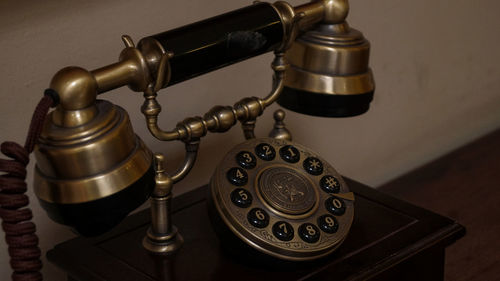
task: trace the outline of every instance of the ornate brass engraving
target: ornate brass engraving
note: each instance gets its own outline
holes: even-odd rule
[[[211,180],[211,200],[216,211],[232,233],[257,250],[277,258],[294,261],[312,260],[327,255],[336,249],[346,237],[353,220],[354,212],[354,197],[339,174],[322,158],[301,145],[281,139],[265,138],[248,140],[229,151],[218,166]],[[318,219],[324,215],[331,215],[325,207],[325,203],[331,195],[319,188],[320,179],[326,175],[330,175],[338,179],[340,185],[339,190],[335,195],[343,199],[346,207],[344,215],[336,216],[339,227],[335,233],[328,233],[321,230],[319,239],[313,243],[308,243],[301,238],[298,232],[300,226],[307,223],[318,225]],[[248,182],[244,186],[238,187],[230,183],[226,177],[226,172],[230,169],[239,165],[235,156],[242,151],[253,151],[261,143],[270,144],[277,152],[282,146],[293,145],[301,155],[301,160],[296,163],[291,163],[284,161],[278,153],[273,160],[265,161],[259,158],[255,167],[251,169],[246,169],[248,176]],[[287,221],[295,231],[292,239],[288,241],[279,240],[273,233],[272,226],[281,221]],[[253,226],[247,219],[247,215],[254,207],[265,211],[269,217],[269,224],[263,228]],[[237,188],[242,188],[251,195],[253,199],[251,205],[246,207],[240,207],[231,201],[231,192]],[[323,163],[323,173],[319,175],[310,175],[305,171],[302,162],[309,157],[314,157]]]
[[[272,166],[262,171],[257,182],[261,193],[266,202],[276,209],[285,213],[293,215],[305,213],[313,207],[316,201],[315,191],[314,190],[311,182],[297,170],[282,166]]]

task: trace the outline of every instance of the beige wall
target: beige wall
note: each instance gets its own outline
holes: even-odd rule
[[[359,117],[344,119],[327,119],[303,116],[289,111],[286,122],[294,134],[294,139],[321,153],[342,173],[368,184],[376,186],[500,126],[500,57],[499,52],[500,2],[492,0],[440,0],[404,1],[388,0],[370,1],[352,0],[349,23],[362,31],[372,44],[372,65],[377,83],[376,96],[370,112]],[[2,0],[0,4],[0,141],[10,140],[23,141],[31,112],[55,72],[64,66],[75,65],[93,69],[115,61],[122,47],[120,35],[125,32],[135,39],[195,21],[249,4],[247,0],[185,0],[181,1],[127,0],[85,1],[67,0],[24,1]],[[272,57],[265,55],[164,90],[160,99],[164,109],[161,120],[164,128],[170,128],[186,116],[203,114],[214,104],[232,104],[244,96],[254,95],[263,96],[269,90],[271,72],[268,66]],[[207,182],[216,164],[226,149],[243,140],[239,128],[235,128],[225,135],[210,135],[202,141],[200,158],[193,171],[175,190],[178,194]],[[143,97],[124,88],[102,96],[126,108],[131,115],[135,129],[153,150],[167,153],[172,170],[183,155],[181,143],[160,143],[148,135],[139,111]],[[73,235],[69,230],[50,221],[31,196],[43,252]],[[7,280],[10,273],[5,243],[0,241],[0,280]],[[64,280],[63,274],[52,265],[45,261],[46,280]],[[259,136],[266,135],[270,127],[271,109],[258,123]]]

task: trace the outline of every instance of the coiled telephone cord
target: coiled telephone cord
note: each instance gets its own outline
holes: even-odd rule
[[[41,132],[45,118],[50,108],[56,105],[58,100],[56,91],[48,89],[34,111],[24,147],[14,142],[5,142],[1,144],[0,151],[12,160],[0,159],[0,217],[2,221],[2,227],[6,235],[6,240],[10,257],[10,265],[13,270],[12,281],[38,281],[43,279],[41,272],[42,264],[40,259],[41,251],[38,245],[39,240],[36,234],[36,226],[31,220],[33,216],[32,211],[28,208],[23,208],[29,205],[29,198],[25,193],[27,189],[26,177],[27,173],[26,168],[29,162],[29,155],[33,150]]]

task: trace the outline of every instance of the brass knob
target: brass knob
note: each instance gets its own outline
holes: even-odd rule
[[[284,123],[283,121],[285,117],[285,113],[283,110],[279,109],[274,112],[273,117],[275,121],[274,126],[274,127],[269,134],[269,137],[276,138],[274,139],[279,139],[291,141],[292,137],[290,131],[286,128]]]
[[[348,14],[349,10],[349,5],[347,0],[322,0],[324,7],[324,14],[323,23],[330,24],[336,24],[344,22]]]

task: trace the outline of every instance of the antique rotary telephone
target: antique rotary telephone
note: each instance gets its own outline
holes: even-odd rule
[[[214,224],[237,238],[256,250],[279,259],[297,261],[314,259],[328,254],[338,247],[346,236],[352,222],[354,197],[339,174],[320,156],[301,145],[291,142],[290,134],[280,124],[283,118],[282,112],[276,112],[277,128],[271,138],[256,139],[253,132],[257,118],[274,101],[291,110],[315,116],[338,117],[354,116],[366,112],[373,97],[374,85],[372,73],[368,66],[369,45],[360,32],[349,27],[345,21],[348,11],[347,0],[317,0],[295,7],[285,2],[260,3],[169,31],[144,38],[136,46],[128,36],[123,36],[125,47],[118,62],[92,71],[77,67],[63,68],[53,78],[36,116],[27,152],[18,153],[10,148],[1,151],[26,165],[27,153],[34,149],[37,161],[34,178],[35,192],[42,206],[55,221],[68,225],[85,235],[95,235],[109,230],[150,196],[152,224],[142,244],[153,253],[170,254],[178,250],[183,240],[170,220],[171,187],[188,173],[195,162],[200,139],[209,132],[224,132],[240,121],[247,141],[232,149],[217,168],[211,182],[210,212],[214,214]],[[269,51],[275,52],[273,88],[266,98],[251,97],[242,99],[233,106],[215,106],[202,117],[186,118],[170,131],[161,130],[157,124],[161,108],[156,99],[157,92],[162,88]],[[183,165],[173,174],[167,174],[163,167],[164,155],[152,153],[133,131],[125,109],[104,100],[97,100],[97,95],[122,86],[145,94],[142,109],[150,133],[161,141],[179,140],[185,142],[186,154]],[[24,266],[13,266],[16,280],[40,280],[36,243],[23,243],[11,238],[12,260]],[[8,237],[16,237],[16,233],[33,235],[34,228],[22,228],[30,218],[14,219],[4,214],[20,212],[19,208],[27,204],[6,206],[7,184],[20,174],[4,165],[2,183],[2,211],[5,231]],[[55,106],[54,110],[45,116],[49,106]]]

